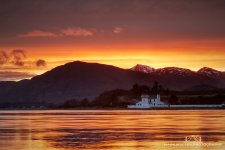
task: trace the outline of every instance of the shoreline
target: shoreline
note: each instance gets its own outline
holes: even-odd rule
[[[24,109],[20,108],[22,109],[17,108],[13,109],[15,108],[0,108],[0,111],[4,111],[3,110],[7,111],[11,111],[16,110],[14,111],[21,110],[225,110],[225,107],[217,108],[196,108],[198,107],[194,108],[184,108],[186,107],[182,108],[147,108],[143,109],[142,107],[142,109],[132,108],[114,108],[100,107],[102,108],[94,107],[80,107],[78,108],[28,108],[26,109],[22,108]]]

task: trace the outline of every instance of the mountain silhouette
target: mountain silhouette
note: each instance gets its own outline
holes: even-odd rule
[[[171,67],[166,68],[162,69],[157,69],[149,73],[145,73],[138,71],[128,69],[124,69],[109,65],[100,64],[96,63],[90,63],[75,61],[55,68],[41,75],[36,76],[29,80],[23,80],[16,82],[9,81],[7,82],[0,82],[0,102],[45,102],[59,104],[71,99],[75,99],[80,100],[86,98],[92,100],[96,97],[101,93],[105,91],[119,88],[122,89],[127,89],[131,88],[133,84],[137,83],[139,84],[152,85],[156,80],[165,87],[175,90],[182,90],[197,86],[199,89],[200,85],[208,85],[209,87],[224,88],[225,86],[225,76],[222,72],[220,76],[211,76],[207,73],[207,75],[201,72],[196,72],[186,69],[182,69]],[[210,70],[208,69],[205,71],[208,72]]]

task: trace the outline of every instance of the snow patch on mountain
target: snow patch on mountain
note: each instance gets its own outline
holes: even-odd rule
[[[131,70],[141,72],[150,74],[151,73],[155,73],[160,75],[169,74],[173,75],[188,76],[186,75],[192,73],[192,71],[188,69],[175,67],[168,67],[156,69],[148,66],[146,65],[137,64],[136,66],[135,64],[135,66],[131,68]]]
[[[197,73],[208,76],[209,77],[218,77],[222,75],[222,72],[219,71],[208,67],[204,67],[200,69],[197,71]]]
[[[208,67],[204,67],[200,69],[197,71],[193,71],[189,69],[176,67],[170,67],[160,68],[156,69],[152,67],[145,65],[138,64],[131,68],[131,70],[145,73],[150,74],[163,75],[172,75],[181,76],[185,77],[195,75],[203,75],[211,78],[215,78],[223,76],[225,73],[222,72]]]
[[[193,73],[191,70],[183,68],[173,67],[166,67],[164,68],[155,69],[157,70],[155,72],[161,75],[165,74],[176,75],[183,76],[187,76]]]
[[[155,68],[150,67],[146,65],[137,64],[136,66],[135,64],[135,66],[131,68],[131,70],[145,73],[151,73],[155,71]]]

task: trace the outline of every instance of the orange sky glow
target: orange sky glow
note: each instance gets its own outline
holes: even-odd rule
[[[222,14],[225,13],[223,6],[223,1],[206,2],[201,0],[190,3],[183,1],[174,1],[169,3],[165,2],[161,3],[153,0],[143,0],[142,2],[135,0],[119,2],[108,0],[99,0],[95,2],[87,0],[87,2],[77,1],[60,1],[57,3],[49,1],[45,2],[38,0],[35,2],[27,1],[22,4],[16,1],[13,3],[4,3],[0,4],[1,13],[0,16],[4,22],[0,23],[1,35],[0,33],[0,80],[6,80],[1,75],[10,73],[41,74],[59,65],[78,60],[112,65],[123,68],[130,68],[137,64],[142,64],[157,68],[170,67],[176,67],[187,68],[195,71],[205,66],[220,70],[225,72],[225,22]],[[16,53],[11,53],[15,50],[21,50]],[[18,80],[24,78],[19,76]],[[38,60],[42,64],[37,64]],[[17,55],[20,55],[19,60]]]

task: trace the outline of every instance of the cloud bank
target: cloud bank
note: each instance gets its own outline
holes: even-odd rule
[[[68,28],[65,28],[61,29],[58,31],[54,32],[48,31],[36,30],[25,33],[18,35],[18,37],[23,38],[31,38],[46,37],[50,38],[59,37],[84,37],[93,36],[95,34],[95,30],[93,29],[84,28],[78,27],[72,27]]]
[[[5,65],[9,65],[17,67],[25,67],[23,66],[27,65],[31,67],[44,67],[47,66],[47,62],[45,60],[41,59],[36,60],[32,62],[28,61],[27,62],[26,51],[22,49],[16,49],[14,50],[13,50],[9,52],[4,51],[0,51],[0,67],[4,66]],[[33,65],[34,63],[34,66]]]
[[[4,51],[0,51],[0,66],[3,65],[7,64],[11,64],[15,66],[24,66],[24,62],[25,64],[24,60],[26,59],[26,55],[24,50],[20,49],[16,49],[14,50],[13,50],[9,53],[8,53]]]
[[[18,37],[24,38],[31,37],[56,37],[57,35],[53,33],[39,30],[35,30],[33,31],[19,35]]]
[[[6,71],[0,71],[0,81],[15,81],[23,79],[27,79],[31,78],[35,76],[35,74],[32,74],[24,72],[20,72]]]

